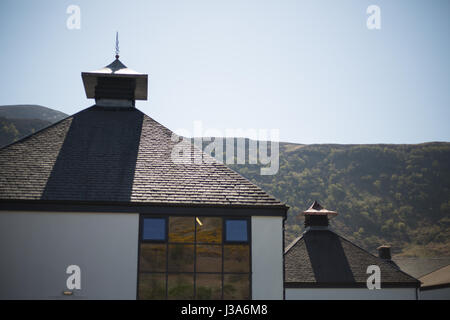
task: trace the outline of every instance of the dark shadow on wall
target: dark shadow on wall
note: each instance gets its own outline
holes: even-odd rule
[[[334,232],[323,230],[311,230],[304,234],[304,240],[316,280],[319,283],[350,283],[355,282],[355,280],[348,261],[338,236]]]
[[[108,108],[94,106],[74,115],[71,124],[52,170],[41,199],[46,200],[102,201],[130,201],[140,140],[143,118],[143,113],[134,108]]]

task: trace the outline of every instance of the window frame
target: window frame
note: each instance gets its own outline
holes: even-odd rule
[[[166,272],[145,272],[143,273],[166,274],[166,294],[164,300],[170,300],[168,296],[168,274],[192,274],[194,278],[194,301],[196,294],[196,274],[220,274],[222,281],[222,288],[221,299],[224,300],[224,279],[226,274],[236,274],[247,275],[249,279],[249,284],[248,299],[251,300],[253,296],[252,291],[253,278],[252,259],[252,239],[251,216],[233,216],[225,215],[221,216],[204,214],[184,214],[162,215],[143,214],[139,214],[139,227],[137,261],[136,300],[139,299],[140,262],[141,258],[141,243],[159,243],[166,244],[166,255],[168,255],[169,244],[194,244],[194,272],[169,272],[168,264],[169,262],[166,257]],[[224,249],[226,245],[234,245],[243,244],[249,245],[249,272],[224,272]],[[221,259],[222,268],[221,272],[197,272],[196,268],[197,256],[196,258],[197,245],[206,245],[204,244],[216,245],[221,247],[222,254]],[[193,243],[189,242],[184,243],[172,242],[169,241],[169,217],[193,217],[195,226]],[[195,220],[196,217],[203,218],[222,218],[222,243],[214,243],[196,242],[197,232],[197,223]],[[165,240],[143,240],[143,231],[144,219],[148,218],[163,219],[165,220]],[[226,220],[245,220],[247,224],[247,241],[226,241]]]

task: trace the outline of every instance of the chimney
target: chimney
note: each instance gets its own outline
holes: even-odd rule
[[[315,200],[311,206],[301,214],[305,216],[304,224],[306,228],[319,229],[324,229],[328,228],[329,222],[329,217],[337,215],[337,212],[328,210],[324,208],[316,201]]]
[[[378,252],[379,259],[380,258],[384,260],[391,260],[391,247],[388,245],[382,245],[377,248]]]
[[[399,268],[399,266],[392,260],[391,255],[391,247],[388,245],[382,245],[377,248],[379,258],[397,268]]]

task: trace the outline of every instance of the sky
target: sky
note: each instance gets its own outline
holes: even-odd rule
[[[450,141],[450,0],[402,0],[391,1],[373,0],[310,0],[211,0],[109,1],[0,0],[0,64],[2,72],[0,80],[0,105],[25,104],[38,104],[71,114],[93,105],[95,101],[86,98],[80,72],[100,69],[114,60],[115,32],[119,32],[120,60],[132,69],[149,75],[149,100],[136,102],[136,107],[171,130],[193,132],[196,121],[201,121],[203,129],[225,134],[225,130],[279,130],[280,141],[299,143],[419,143],[433,141]],[[380,29],[367,29],[367,9],[371,4],[380,7]],[[73,4],[80,8],[80,29],[69,29],[66,22],[72,15],[67,10]]]

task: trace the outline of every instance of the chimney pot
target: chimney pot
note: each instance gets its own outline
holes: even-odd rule
[[[384,260],[391,260],[391,247],[388,245],[383,245],[377,248],[379,257],[380,258]]]
[[[329,224],[329,216],[336,216],[338,212],[328,210],[324,208],[315,200],[312,205],[305,211],[301,212],[305,217],[305,221],[304,223],[306,228],[311,227],[327,228]]]

